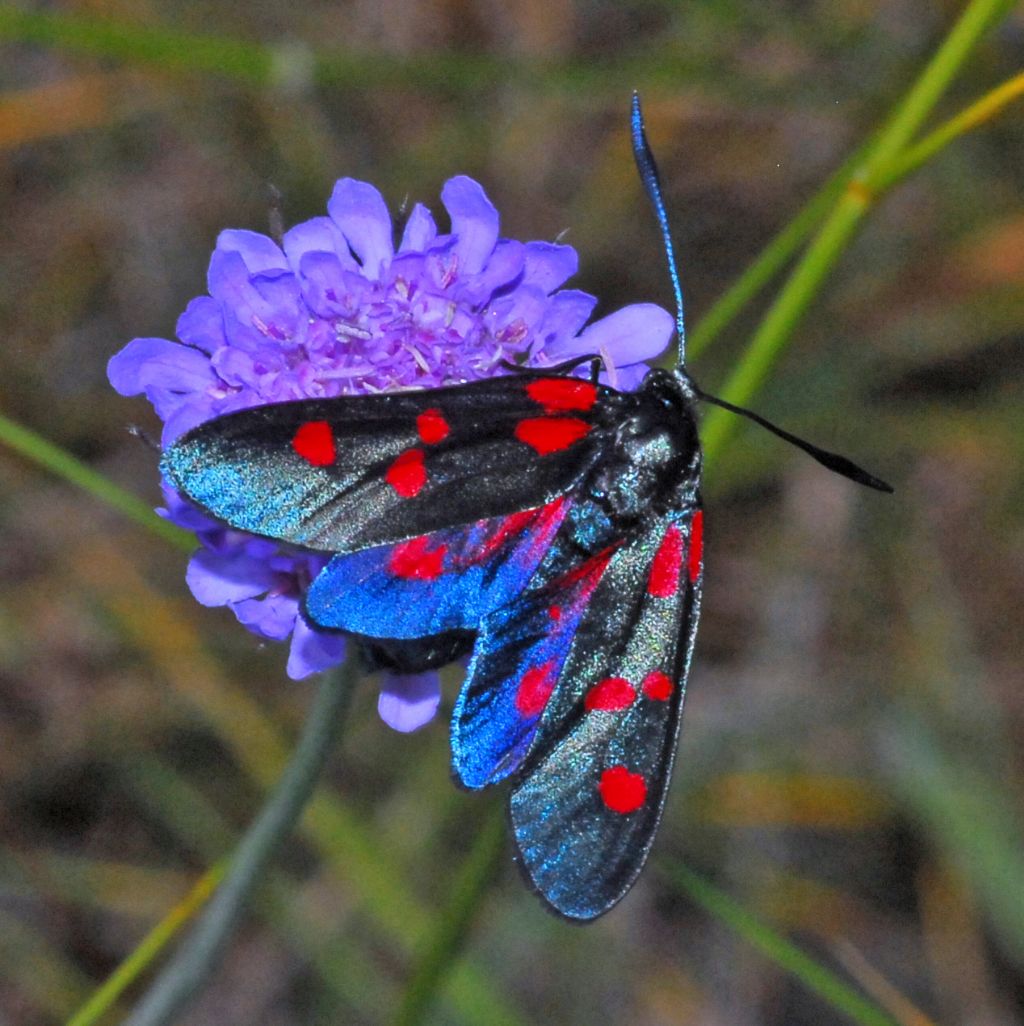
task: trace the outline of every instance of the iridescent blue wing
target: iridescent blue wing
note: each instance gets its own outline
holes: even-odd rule
[[[563,669],[590,601],[614,553],[610,547],[540,585],[525,591],[508,605],[496,608],[482,622],[467,676],[453,712],[451,734],[453,775],[459,784],[474,789],[489,786],[516,771],[529,750],[547,704],[563,677]]]
[[[321,551],[349,553],[542,506],[570,490],[589,469],[608,437],[621,394],[576,378],[511,375],[448,388],[282,403],[236,412],[200,425],[168,448],[161,463],[165,475],[184,495],[217,518],[241,530]]]
[[[548,550],[566,514],[569,500],[560,497],[543,507],[415,537],[389,546],[379,546],[335,557],[311,584],[306,596],[306,615],[317,625],[376,638],[407,639],[439,634],[451,630],[475,630],[487,611],[512,601],[525,587]]]
[[[700,605],[702,514],[698,508],[656,520],[613,555],[580,621],[556,685],[543,712],[518,783],[510,797],[511,818],[522,867],[535,889],[554,910],[574,920],[589,920],[605,912],[624,896],[643,867],[660,819],[671,774]]]

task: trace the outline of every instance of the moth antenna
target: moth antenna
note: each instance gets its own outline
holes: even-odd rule
[[[644,189],[652,204],[661,233],[676,305],[676,321],[678,344],[678,358],[680,369],[685,367],[685,330],[683,297],[666,208],[664,202],[658,169],[647,139],[639,95],[634,89],[631,110],[631,128],[633,152]]]
[[[685,367],[685,330],[683,297],[666,208],[664,202],[658,169],[647,139],[639,95],[635,90],[632,97],[631,120],[633,152],[644,188],[652,204],[661,233],[676,305],[676,318],[679,364],[676,372],[688,380],[697,397],[749,419],[805,452],[828,469],[857,483],[883,492],[892,493],[894,489],[890,485],[859,467],[847,458],[820,448],[777,426],[758,414],[703,392],[693,381]]]
[[[126,427],[128,433],[139,440],[150,449],[158,453],[162,451],[162,447],[151,435],[138,425],[130,424]]]
[[[892,486],[864,470],[846,457],[825,450],[797,436],[774,424],[755,412],[735,405],[727,401],[706,393],[694,386],[696,397],[747,418],[805,452],[828,469],[857,483],[887,493],[894,493]]]

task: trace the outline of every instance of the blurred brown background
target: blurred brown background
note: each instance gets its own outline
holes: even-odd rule
[[[1021,843],[1024,707],[1021,343],[1024,320],[1024,107],[1015,108],[959,142],[885,200],[839,265],[755,406],[791,429],[850,455],[897,486],[891,500],[839,480],[763,433],[744,427],[709,474],[705,611],[673,792],[651,865],[630,899],[594,927],[573,930],[545,914],[508,863],[482,909],[466,955],[430,1022],[800,1025],[846,1021],[677,891],[669,871],[679,861],[698,868],[906,1023],[1024,1023],[1024,850]],[[656,230],[635,174],[626,130],[630,88],[641,87],[674,223],[691,325],[890,109],[962,8],[959,3],[610,0],[235,3],[86,1],[17,9],[57,16],[61,41],[22,28],[0,34],[0,403],[3,411],[157,505],[156,455],[124,429],[157,424],[144,401],[119,398],[105,382],[105,361],[132,336],[170,336],[187,299],[203,291],[207,258],[220,227],[266,228],[268,182],[282,191],[287,223],[321,213],[336,177],[373,180],[395,208],[407,197],[434,207],[443,180],[463,171],[485,183],[510,238],[566,238],[582,255],[576,285],[602,297],[602,311],[642,299],[671,303]],[[260,645],[225,612],[199,609],[183,585],[184,556],[30,462],[0,451],[0,1023],[31,1024],[64,1020],[249,822],[308,706],[312,687],[284,679],[282,649]],[[393,734],[377,720],[368,683],[330,770],[330,809],[305,822],[190,1023],[385,1022],[408,974],[411,951],[443,901],[486,800],[457,793],[448,780],[445,716],[413,737]],[[1020,69],[1024,22],[1019,12],[984,40],[939,108],[948,116]],[[691,367],[712,391],[743,351],[760,302]],[[115,53],[95,24],[137,31]]]

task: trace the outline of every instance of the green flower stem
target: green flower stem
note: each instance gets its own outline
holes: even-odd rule
[[[206,903],[225,875],[227,863],[221,862],[206,871],[183,900],[173,907],[167,915],[153,927],[130,954],[67,1022],[66,1026],[93,1026],[110,1010],[126,990],[145,970]]]
[[[886,191],[918,169],[929,160],[956,139],[988,122],[1010,103],[1024,94],[1024,71],[988,93],[917,143],[909,147],[896,157],[879,175],[875,184],[875,190],[881,193]]]
[[[908,145],[963,64],[986,32],[1009,14],[1016,5],[1015,0],[972,0],[886,124],[864,165],[863,174],[866,182],[876,178],[895,157]]]
[[[336,671],[325,673],[296,750],[267,803],[238,846],[224,881],[191,934],[185,939],[176,955],[126,1022],[126,1026],[159,1026],[171,1022],[212,975],[263,869],[285,837],[290,833],[313,791],[321,771],[341,729],[358,674],[357,661],[351,657]]]
[[[858,149],[819,189],[797,214],[769,243],[754,261],[704,315],[687,339],[688,356],[692,358],[704,351],[729,325],[783,267],[837,203],[853,175],[862,165],[873,144],[869,141]],[[904,150],[878,175],[873,191],[880,196],[910,175],[960,136],[979,127],[993,118],[1007,105],[1024,94],[1024,71],[988,93],[920,141]]]
[[[745,940],[839,1011],[861,1026],[899,1026],[896,1021],[849,986],[833,972],[814,960],[776,931],[754,916],[735,900],[687,867],[677,863],[670,865],[662,864],[661,869],[681,890],[716,919],[727,924]]]
[[[119,487],[64,450],[27,428],[0,413],[0,441],[16,452],[71,484],[82,489],[160,537],[190,554],[196,547],[194,535],[159,517],[149,505]]]
[[[888,169],[921,125],[985,31],[1012,9],[1014,0],[972,0],[876,138],[860,168],[855,173],[754,334],[746,352],[719,394],[736,405],[746,405],[763,383],[826,278],[844,252],[868,211],[880,195],[879,188]],[[717,408],[708,411],[702,430],[702,443],[709,462],[713,463],[736,427],[736,419]]]
[[[860,223],[867,207],[867,200],[859,192],[847,191],[812,242],[758,328],[746,352],[718,394],[733,404],[745,406],[762,385],[790,339],[795,328],[819,290],[826,276],[839,259]],[[711,408],[705,415],[701,429],[701,442],[707,461],[712,464],[722,454],[726,442],[737,426],[737,418],[719,408]]]
[[[475,841],[454,883],[448,905],[438,916],[435,926],[425,940],[394,1020],[395,1026],[413,1026],[421,1022],[455,963],[466,940],[484,896],[505,852],[506,822],[503,805],[493,802],[480,822]]]

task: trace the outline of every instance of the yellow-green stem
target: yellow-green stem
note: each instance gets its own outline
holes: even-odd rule
[[[120,488],[103,475],[98,473],[69,453],[31,430],[0,413],[0,442],[31,461],[97,498],[138,524],[184,551],[191,552],[197,547],[194,535],[158,516],[151,507],[141,500]]]
[[[867,155],[758,327],[744,355],[719,393],[736,405],[746,405],[758,389],[792,337],[793,332],[857,230],[870,206],[877,200],[886,171],[919,128],[985,31],[1013,8],[1013,0],[972,0],[870,147]],[[708,411],[701,436],[710,465],[714,463],[737,426],[736,419],[719,408]]]

